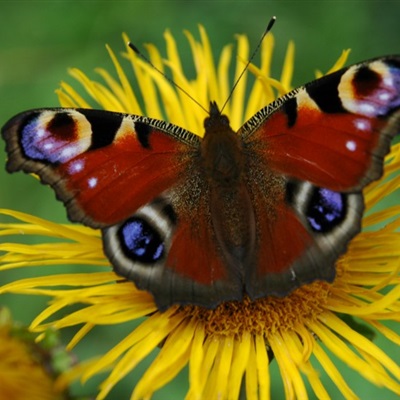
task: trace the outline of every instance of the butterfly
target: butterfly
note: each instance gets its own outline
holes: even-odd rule
[[[104,251],[117,274],[152,294],[159,309],[164,310],[174,304],[190,304],[213,308],[225,301],[241,300],[245,295],[253,299],[269,296],[284,296],[300,286],[317,280],[332,281],[335,276],[335,261],[346,251],[349,241],[360,231],[364,205],[362,189],[382,176],[385,155],[389,152],[391,140],[400,130],[400,56],[388,56],[359,63],[316,80],[294,90],[261,109],[235,133],[230,126],[228,118],[221,113],[216,102],[210,102],[209,115],[204,122],[204,139],[170,123],[142,116],[87,109],[50,108],[27,111],[12,118],[2,129],[8,155],[7,170],[38,174],[42,183],[50,185],[65,206],[70,220],[101,229]]]

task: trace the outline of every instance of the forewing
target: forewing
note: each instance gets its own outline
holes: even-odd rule
[[[11,172],[20,170],[38,175],[43,183],[51,185],[59,199],[65,203],[70,220],[81,222],[92,227],[101,227],[117,223],[131,215],[140,207],[157,197],[164,191],[177,183],[181,172],[199,144],[198,137],[183,129],[164,122],[143,117],[95,110],[77,109],[44,109],[29,111],[18,115],[10,120],[4,127],[2,131],[8,153],[7,170]]]
[[[242,127],[239,133],[249,149],[259,153],[272,170],[289,177],[310,182],[315,185],[337,191],[359,191],[368,183],[379,178],[382,174],[384,157],[389,151],[391,139],[400,131],[400,57],[386,57],[365,62],[336,72],[308,84],[288,94],[260,111]]]

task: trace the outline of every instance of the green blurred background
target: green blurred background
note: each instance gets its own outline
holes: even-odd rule
[[[352,48],[349,63],[373,57],[400,52],[399,36],[400,1],[158,1],[0,1],[0,121],[1,125],[11,116],[25,109],[59,105],[54,91],[62,79],[79,87],[67,74],[67,67],[79,67],[94,77],[93,68],[104,67],[113,72],[112,64],[103,45],[108,42],[117,53],[124,49],[120,33],[126,31],[136,45],[152,42],[164,51],[163,31],[169,27],[182,49],[183,65],[189,64],[188,71],[193,70],[187,44],[182,32],[186,28],[198,37],[197,23],[205,25],[217,56],[224,44],[234,43],[234,33],[246,33],[254,46],[272,15],[276,15],[279,19],[273,30],[276,41],[274,69],[278,73],[289,38],[296,42],[295,84],[301,84],[313,78],[315,69],[328,70],[343,49]],[[55,200],[53,192],[22,173],[10,176],[0,167],[0,207],[23,211],[59,222],[66,221],[64,207]],[[95,354],[117,337],[122,337],[133,328],[131,323],[118,329],[100,329],[78,348],[79,355]],[[27,322],[43,307],[45,300],[5,295],[0,304],[7,304],[19,320]],[[362,399],[398,399],[394,394],[370,385],[337,362],[350,385]],[[182,399],[187,388],[187,370],[179,378],[155,395],[153,399]],[[127,399],[131,390],[150,361],[148,359],[113,391],[110,399]],[[277,367],[273,365],[272,399],[284,398]],[[398,348],[381,338],[376,341],[399,363],[400,357]],[[343,398],[325,376],[323,380],[333,399]],[[7,281],[17,277],[32,276],[33,272],[24,270],[7,274]],[[90,393],[98,382],[94,378],[85,389],[75,388],[82,393]],[[4,165],[5,157],[4,151],[0,151],[0,165]],[[74,333],[65,331],[65,340]],[[391,325],[395,330],[399,325]]]

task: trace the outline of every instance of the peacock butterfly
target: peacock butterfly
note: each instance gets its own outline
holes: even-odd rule
[[[346,249],[349,242],[360,230],[364,204],[362,190],[368,183],[381,177],[384,159],[389,150],[391,140],[400,128],[400,56],[388,56],[353,65],[300,87],[261,109],[236,132],[231,129],[228,118],[220,112],[216,102],[210,102],[209,116],[204,121],[204,139],[171,123],[140,116],[88,109],[40,109],[24,112],[12,118],[2,129],[8,155],[7,170],[38,174],[43,184],[49,184],[66,207],[69,219],[102,230],[104,250],[116,273],[135,283],[138,288],[151,292],[161,311],[174,304],[193,304],[212,308],[224,301],[241,299],[246,294],[252,299],[268,296],[284,296],[299,286],[318,280],[333,281],[335,274],[335,262]]]

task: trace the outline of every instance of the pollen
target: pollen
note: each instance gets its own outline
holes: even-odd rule
[[[211,336],[233,336],[239,340],[244,333],[254,335],[261,335],[267,337],[278,331],[283,332],[295,328],[298,324],[302,324],[306,321],[313,321],[325,310],[330,293],[330,283],[320,281],[301,287],[294,291],[288,296],[281,298],[271,296],[252,301],[247,296],[241,301],[231,301],[222,303],[214,309],[207,309],[197,306],[185,306],[180,308],[187,318],[197,320],[204,325],[205,333]]]

